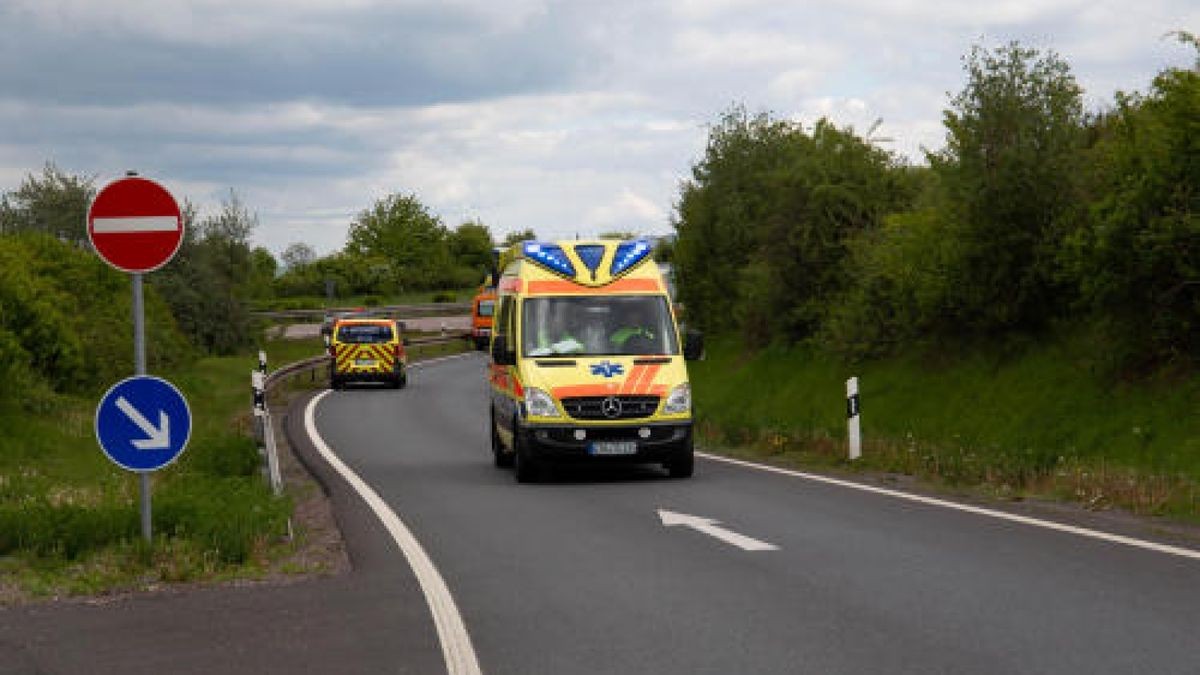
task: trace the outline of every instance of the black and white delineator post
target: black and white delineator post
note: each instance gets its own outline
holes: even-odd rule
[[[251,371],[252,387],[252,401],[253,413],[255,420],[255,431],[256,439],[261,444],[264,439],[263,420],[266,413],[265,375],[263,370],[255,370]]]
[[[850,460],[858,459],[861,455],[861,430],[860,425],[861,407],[858,389],[858,377],[852,377],[846,381],[849,453]]]

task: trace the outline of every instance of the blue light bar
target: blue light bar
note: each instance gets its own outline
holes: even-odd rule
[[[592,274],[594,280],[595,273],[599,266],[603,257],[606,248],[602,245],[587,244],[589,245],[575,245],[575,252],[578,257]]]
[[[631,240],[618,245],[611,267],[611,275],[615,277],[625,272],[643,260],[652,251],[649,242],[642,240]]]
[[[559,274],[573,278],[575,274],[575,268],[559,245],[528,241],[523,244],[523,252],[525,257]]]

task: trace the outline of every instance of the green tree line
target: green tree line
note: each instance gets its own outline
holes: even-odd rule
[[[317,257],[312,248],[304,243],[291,243],[282,256],[287,270],[275,281],[274,292],[279,298],[325,296],[328,287],[335,297],[371,295],[385,297],[407,292],[462,288],[478,285],[490,269],[493,248],[497,245],[489,228],[477,220],[464,222],[451,229],[413,194],[394,193],[376,201],[371,207],[358,213],[350,225],[346,244],[343,249],[325,257]],[[511,233],[499,244],[503,246],[536,237],[531,228]]]
[[[222,203],[219,213],[200,219],[193,204],[185,200],[181,206],[186,230],[179,252],[167,265],[146,277],[147,291],[152,302],[164,302],[170,311],[172,330],[177,330],[197,353],[230,354],[253,342],[246,301],[270,291],[277,263],[266,248],[251,248],[250,237],[258,221],[232,190]],[[17,189],[0,197],[0,242],[11,251],[25,251],[34,260],[59,257],[64,261],[89,260],[97,265],[96,282],[61,286],[60,270],[30,264],[8,267],[2,284],[9,290],[28,284],[58,284],[79,310],[75,315],[86,325],[94,324],[98,316],[110,310],[112,303],[98,303],[94,294],[113,285],[129,287],[125,275],[107,267],[91,250],[86,228],[86,212],[97,191],[94,177],[71,175],[48,163],[39,174],[28,175]],[[7,295],[15,304],[0,316],[0,333],[16,334],[26,329],[33,307],[18,302],[15,295]],[[128,310],[117,327],[129,324]],[[59,300],[56,307],[72,306]]]
[[[287,271],[280,275],[280,263],[265,247],[252,247],[251,238],[259,220],[232,189],[214,213],[202,217],[188,199],[181,204],[186,232],[178,253],[167,265],[146,277],[148,324],[156,333],[148,343],[161,361],[177,361],[201,354],[231,355],[257,342],[249,307],[252,302],[292,296],[323,296],[327,280],[333,282],[339,296],[354,294],[394,295],[407,290],[458,288],[479,284],[489,265],[493,243],[490,231],[480,222],[466,222],[451,230],[413,195],[391,194],[355,217],[344,250],[320,259],[307,244],[293,244],[282,254]],[[19,187],[0,196],[0,377],[9,393],[38,384],[47,392],[72,392],[92,389],[131,369],[130,297],[128,276],[109,267],[92,252],[86,229],[86,212],[97,191],[95,177],[72,175],[49,163],[40,172],[28,174]],[[533,232],[526,230],[511,237],[532,238]]]
[[[689,321],[709,331],[740,334],[749,346],[810,341],[851,358],[885,355],[913,345],[969,344],[1074,327],[1100,336],[1119,367],[1195,366],[1200,354],[1200,68],[1168,68],[1156,76],[1146,93],[1119,94],[1109,110],[1085,112],[1082,91],[1066,62],[1056,54],[1011,43],[992,50],[976,48],[963,58],[966,83],[944,112],[945,148],[927,154],[928,166],[912,166],[849,129],[839,129],[824,118],[810,127],[733,107],[711,127],[706,151],[682,189],[674,225],[677,235],[672,257]],[[1181,33],[1178,38],[1200,49],[1193,36]]]

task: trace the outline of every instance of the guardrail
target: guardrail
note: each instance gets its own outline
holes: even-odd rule
[[[258,310],[249,312],[254,317],[277,319],[313,319],[318,322],[323,320],[326,314],[340,312],[362,311],[367,313],[399,319],[421,316],[431,316],[469,313],[472,307],[472,303],[459,303],[428,303],[405,305],[394,305],[360,308],[341,308],[286,310]]]

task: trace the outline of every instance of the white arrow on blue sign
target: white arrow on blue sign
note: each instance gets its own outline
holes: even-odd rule
[[[127,470],[141,472],[155,471],[174,461],[185,447],[190,437],[191,425],[190,409],[181,393],[169,382],[155,376],[136,376],[125,379],[111,387],[101,400],[96,410],[95,425],[96,436],[103,451],[116,464]]]

